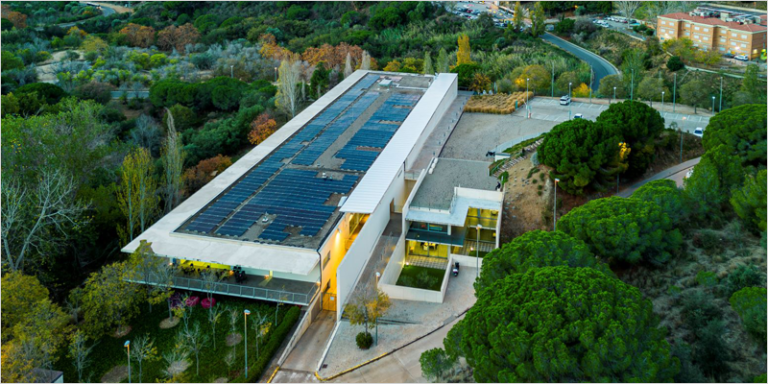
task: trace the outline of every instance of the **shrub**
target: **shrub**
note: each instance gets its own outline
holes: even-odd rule
[[[725,145],[729,154],[737,155],[743,165],[764,168],[766,163],[766,148],[765,144],[768,133],[765,128],[768,123],[765,105],[750,104],[724,110],[711,118],[702,141],[705,150],[709,151],[716,148],[721,144]]]
[[[372,335],[368,332],[361,332],[357,334],[356,339],[356,344],[360,349],[365,350],[369,349],[372,345],[373,343],[373,339]]]
[[[700,271],[696,276],[696,280],[699,285],[707,287],[712,287],[718,284],[718,279],[715,273],[710,271]]]
[[[725,326],[723,320],[713,320],[706,324],[698,333],[698,341],[695,348],[694,356],[694,360],[706,375],[714,376],[718,382],[722,380],[723,375],[729,371],[727,363],[732,360],[730,349],[722,337],[726,332]]]
[[[705,325],[714,320],[720,320],[722,317],[722,310],[714,304],[714,297],[709,293],[705,293],[701,291],[693,291],[682,296],[681,303],[682,309],[681,314],[689,330],[698,336],[700,331],[703,329]]]
[[[751,287],[758,287],[764,279],[758,268],[752,265],[741,265],[727,276],[725,284],[725,289],[728,295],[730,295],[744,288]]]
[[[632,197],[647,201],[651,201],[659,205],[662,209],[674,222],[678,223],[688,217],[690,213],[690,205],[683,191],[677,187],[673,180],[665,179],[648,182],[633,192]]]
[[[733,294],[730,299],[730,303],[735,312],[738,314],[746,331],[756,338],[758,342],[764,344],[766,341],[766,288],[760,287],[748,287],[740,290]]]
[[[294,324],[297,322],[301,314],[301,309],[295,306],[290,308],[278,326],[274,330],[269,333],[271,335],[269,340],[260,352],[259,356],[249,368],[249,377],[240,376],[231,382],[247,382],[249,383],[256,382],[271,361],[275,352],[282,344],[285,338],[293,328]]]
[[[422,353],[419,360],[423,375],[431,382],[447,382],[447,377],[457,361],[457,359],[446,354],[445,350],[441,348],[433,348]]]
[[[766,231],[766,216],[767,208],[765,196],[768,194],[767,187],[767,174],[766,170],[761,170],[754,176],[749,176],[742,187],[732,192],[732,196],[730,202],[736,213],[743,221],[748,229],[753,232]]]
[[[58,103],[60,100],[68,95],[66,91],[56,85],[44,83],[31,83],[18,88],[13,93],[18,97],[24,94],[35,92],[41,98],[44,103],[51,105]]]
[[[112,92],[115,88],[111,84],[92,81],[82,85],[77,88],[75,94],[80,98],[86,100],[93,100],[104,105],[112,99]]]
[[[673,72],[675,72],[679,70],[684,68],[685,66],[680,57],[676,56],[672,56],[667,62],[666,65],[669,70]]]
[[[467,112],[481,113],[500,114],[509,114],[514,112],[517,107],[522,107],[525,103],[526,97],[524,92],[518,92],[508,95],[504,94],[488,95],[478,95],[472,96],[465,106],[464,111]],[[533,97],[532,92],[529,92],[529,97]]]
[[[554,29],[558,34],[562,34],[567,35],[573,32],[575,21],[574,19],[570,19],[566,18],[555,25]]]

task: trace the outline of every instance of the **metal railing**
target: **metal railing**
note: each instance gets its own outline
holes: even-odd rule
[[[313,284],[309,291],[305,293],[294,292],[256,287],[246,285],[225,283],[226,282],[207,282],[201,279],[196,279],[179,276],[172,277],[172,286],[176,288],[202,292],[211,292],[218,294],[269,301],[306,306],[310,304],[318,290],[316,284]],[[158,281],[129,280],[136,283],[158,285]]]

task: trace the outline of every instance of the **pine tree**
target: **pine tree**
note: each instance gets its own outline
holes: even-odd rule
[[[435,73],[432,62],[431,56],[429,52],[425,52],[425,56],[423,66],[424,70],[423,71],[425,75],[430,75]]]
[[[437,63],[436,62],[437,66],[436,69],[438,73],[447,73],[450,71],[448,54],[444,48],[441,48],[438,54]]]

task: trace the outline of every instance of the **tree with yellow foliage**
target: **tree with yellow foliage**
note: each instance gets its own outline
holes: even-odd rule
[[[251,130],[248,136],[249,142],[254,145],[258,145],[271,135],[274,132],[277,125],[275,120],[270,117],[268,113],[262,113],[250,124]]]
[[[458,38],[457,62],[457,66],[464,64],[471,64],[472,62],[470,55],[470,50],[469,37],[465,34],[461,34]]]
[[[126,244],[134,239],[135,235],[144,231],[149,225],[158,209],[157,186],[157,180],[154,176],[154,163],[148,150],[144,148],[138,147],[126,156],[122,164],[121,181],[117,195],[118,206],[127,219],[126,226],[118,226],[118,232],[122,242]]]
[[[589,95],[589,88],[586,83],[581,83],[579,86],[572,89],[572,96],[575,97],[588,97]]]
[[[484,91],[490,90],[491,80],[485,75],[479,72],[476,72],[473,77],[472,82],[469,89],[479,93],[481,93]]]

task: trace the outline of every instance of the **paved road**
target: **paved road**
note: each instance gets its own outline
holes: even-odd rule
[[[597,90],[601,79],[606,76],[619,74],[619,71],[610,62],[595,54],[553,35],[549,33],[545,33],[542,37],[543,40],[550,42],[563,49],[571,53],[578,58],[588,63],[592,68],[594,72],[593,83],[592,81],[591,87],[593,90]]]
[[[643,185],[651,181],[665,179],[669,179],[675,181],[678,187],[682,189],[686,173],[701,161],[701,157],[693,159],[689,160],[660,172],[620,192],[617,196],[624,197],[630,197],[632,193]]]

